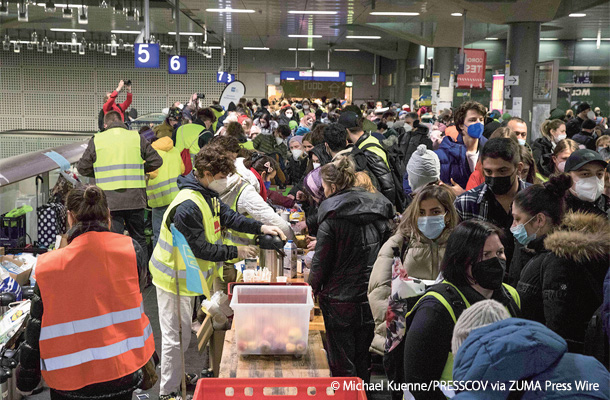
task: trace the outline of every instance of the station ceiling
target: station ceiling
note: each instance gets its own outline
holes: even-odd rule
[[[330,48],[365,50],[397,59],[410,43],[435,47],[443,46],[460,47],[462,42],[463,18],[457,13],[466,14],[465,44],[488,38],[505,38],[509,23],[524,21],[542,21],[542,38],[565,40],[581,40],[585,38],[610,38],[610,0],[430,0],[426,1],[400,0],[180,0],[180,31],[184,33],[202,34],[207,26],[209,43],[220,46],[224,40],[231,48],[264,47],[275,49],[306,48],[325,50]],[[50,32],[51,28],[82,29],[87,31],[78,33],[88,40],[107,40],[111,30],[134,31],[117,35],[127,42],[136,38],[143,25],[137,18],[137,13],[142,13],[142,0],[64,0],[73,11],[73,17],[67,18],[61,17],[66,4],[57,3],[55,12],[45,11],[47,0],[36,0],[28,5],[28,23],[17,20],[17,3],[24,0],[8,0],[9,15],[0,15],[0,33],[26,37],[33,31],[60,39],[70,33]],[[150,0],[151,31],[162,43],[171,44],[176,38],[168,33],[177,31],[172,1]],[[78,14],[84,4],[88,6],[88,24],[78,24]],[[249,13],[218,13],[205,10],[227,8],[254,11]],[[136,19],[128,18],[124,10],[136,10]],[[376,15],[388,12],[417,13],[404,15]],[[321,16],[294,12],[327,12]],[[570,13],[584,13],[585,17],[578,18],[570,17]],[[314,37],[290,37],[290,35],[313,35]],[[357,38],[363,36],[381,37],[377,39]],[[193,36],[201,43],[203,36]]]

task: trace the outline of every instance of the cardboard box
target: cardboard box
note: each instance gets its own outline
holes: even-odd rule
[[[32,271],[32,267],[23,268],[23,263],[15,258],[11,255],[0,256],[0,263],[3,261],[7,261],[11,262],[16,265],[20,269],[18,271],[14,271],[8,270],[10,276],[21,286],[27,286],[29,283],[29,279]]]

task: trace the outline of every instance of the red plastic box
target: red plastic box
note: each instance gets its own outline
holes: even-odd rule
[[[367,400],[361,378],[205,378],[198,381],[193,400],[304,400]],[[285,395],[272,394],[273,388],[280,388],[275,390],[275,394],[279,390],[284,389],[291,392]],[[355,390],[358,386],[362,390]],[[338,389],[332,387],[339,385]],[[331,394],[327,395],[327,389]]]

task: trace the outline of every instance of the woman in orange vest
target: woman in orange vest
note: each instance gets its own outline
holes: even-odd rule
[[[144,253],[138,244],[127,236],[109,232],[111,219],[104,191],[94,185],[87,185],[73,189],[68,195],[66,203],[68,212],[68,246],[39,256],[36,269],[36,284],[32,301],[30,319],[25,335],[26,340],[21,347],[17,375],[17,387],[24,392],[30,392],[38,386],[42,376],[51,390],[51,399],[101,399],[124,400],[131,399],[133,391],[141,385],[143,378],[142,368],[152,358],[155,348],[151,325],[144,311],[139,281],[147,267]]]

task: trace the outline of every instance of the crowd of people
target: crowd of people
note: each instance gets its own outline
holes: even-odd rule
[[[609,259],[610,241],[610,134],[606,120],[582,102],[571,120],[564,111],[555,109],[541,127],[537,140],[523,119],[489,110],[474,100],[440,112],[380,102],[355,106],[333,99],[242,100],[224,110],[217,102],[205,108],[195,93],[186,105],[173,104],[161,125],[127,131],[121,107],[109,106],[103,118],[103,130],[92,139],[77,167],[81,175],[94,177],[96,184],[73,194],[68,207],[72,228],[67,249],[77,252],[78,235],[128,231],[134,242],[120,244],[123,251],[151,259],[147,267],[132,270],[136,282],[140,275],[156,286],[162,342],[160,400],[178,399],[182,377],[180,350],[188,348],[191,325],[201,317],[192,311],[198,294],[187,289],[185,266],[174,249],[173,228],[185,237],[212,291],[223,290],[236,279],[235,262],[256,256],[255,235],[269,234],[291,239],[297,234],[307,234],[308,249],[312,251],[309,282],[323,312],[328,358],[332,376],[357,376],[368,382],[373,358],[382,363],[389,380],[410,384],[473,379],[501,382],[515,380],[572,382],[584,379],[603,384],[597,389],[573,389],[583,396],[610,399],[609,379],[610,287]],[[29,335],[28,352],[22,353],[20,388],[31,391],[42,371],[32,359],[49,353],[42,336]],[[450,387],[392,392],[393,398],[442,399],[457,393]],[[106,393],[128,392],[139,376],[122,376],[119,369],[104,376]],[[299,202],[307,219],[292,226],[276,214],[276,207],[290,208]],[[144,208],[151,208],[154,243],[151,253],[143,240]],[[470,393],[471,398],[506,398],[510,389]],[[88,390],[51,380],[59,393]],[[394,289],[401,283],[422,289],[408,296]],[[151,355],[140,350],[132,364],[147,364]],[[43,274],[39,279],[38,301],[44,300],[47,313]],[[536,398],[532,390],[521,390],[521,398]]]

